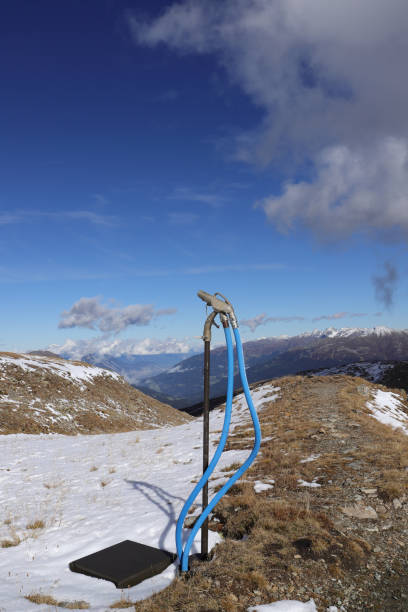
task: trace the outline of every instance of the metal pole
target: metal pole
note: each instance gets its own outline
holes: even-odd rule
[[[204,391],[203,414],[203,474],[208,467],[209,461],[209,401],[210,379],[210,340],[204,339]],[[201,527],[201,553],[202,559],[208,558],[208,517]],[[208,480],[202,490],[202,505],[204,511],[208,504]]]

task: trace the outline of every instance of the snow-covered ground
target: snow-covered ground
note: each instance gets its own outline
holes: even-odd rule
[[[375,382],[381,379],[386,371],[394,367],[393,364],[378,362],[354,362],[347,365],[331,367],[333,368],[322,369],[312,373],[312,376],[326,376],[340,374],[355,376],[360,376],[369,380]]]
[[[248,608],[248,612],[318,612],[316,607],[313,599],[312,599],[305,603],[294,600],[284,600],[277,602],[255,606]]]
[[[398,395],[392,392],[388,392],[377,389],[374,394],[372,401],[366,403],[372,414],[372,416],[382,423],[392,426],[394,428],[400,428],[404,433],[408,434],[408,416],[402,409],[402,404]]]
[[[118,374],[95,366],[84,364],[78,364],[65,360],[25,354],[21,354],[15,357],[4,353],[0,355],[0,378],[1,372],[6,366],[16,366],[25,371],[34,372],[40,368],[43,370],[47,370],[51,373],[71,381],[81,382],[85,381],[92,382],[95,377],[102,376],[112,377],[116,380],[123,379]]]
[[[21,540],[18,545],[0,548],[0,612],[47,611],[55,608],[44,604],[39,605],[29,602],[24,596],[37,593],[54,597],[58,601],[87,601],[90,605],[90,610],[104,612],[121,597],[121,592],[112,583],[71,572],[68,567],[69,562],[127,539],[175,552],[175,524],[183,503],[194,486],[191,481],[199,478],[202,468],[202,420],[197,420],[177,427],[103,435],[69,437],[56,434],[44,435],[5,435],[0,437],[1,464],[0,471],[0,542]],[[169,585],[177,571],[176,562],[161,574],[123,591],[123,595],[133,601],[145,598]],[[221,469],[246,459],[250,451],[229,451],[223,453],[213,479],[213,487],[226,477]],[[267,383],[252,393],[255,406],[259,412],[263,404],[276,398],[280,389]],[[251,419],[242,395],[234,399],[232,425]],[[220,411],[212,411],[211,419],[211,441],[218,441],[224,414]],[[210,532],[210,548],[219,541],[220,536]],[[41,520],[44,526],[35,530],[27,526]],[[196,548],[198,552],[200,537],[198,533]]]

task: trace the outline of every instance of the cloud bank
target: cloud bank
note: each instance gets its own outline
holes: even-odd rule
[[[300,221],[319,238],[344,238],[356,232],[381,233],[397,230],[401,237],[408,240],[408,125],[405,117],[408,104],[408,80],[406,76],[406,59],[408,55],[408,3],[404,0],[307,0],[233,0],[215,1],[186,0],[169,6],[155,19],[146,22],[129,15],[129,26],[136,44],[154,47],[163,44],[180,53],[213,54],[232,83],[241,87],[263,114],[262,122],[250,132],[241,133],[235,143],[235,156],[242,160],[264,164],[291,162],[291,174],[281,194],[273,194],[258,204],[280,232],[288,231]],[[299,182],[297,169],[306,162],[312,167],[308,180]]]
[[[46,348],[58,354],[66,355],[71,359],[82,359],[85,355],[96,353],[96,354],[116,357],[123,355],[149,355],[165,353],[186,353],[193,349],[196,350],[201,348],[202,342],[194,341],[189,338],[177,339],[170,337],[162,340],[154,338],[134,339],[122,339],[102,336],[97,338],[76,340],[68,339],[62,345],[52,344]]]
[[[81,327],[91,329],[98,329],[103,332],[119,332],[132,325],[141,326],[146,326],[156,317],[168,314],[172,314],[176,312],[174,308],[159,310],[155,311],[153,305],[149,304],[145,305],[136,304],[127,306],[122,308],[109,308],[101,303],[101,298],[97,296],[88,298],[84,297],[80,298],[70,309],[61,313],[61,320],[58,326],[60,328],[66,328]]]

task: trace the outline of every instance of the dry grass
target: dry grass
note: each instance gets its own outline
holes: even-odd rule
[[[134,602],[132,602],[128,599],[120,599],[110,605],[110,609],[125,609],[134,606]]]
[[[58,601],[53,597],[49,595],[45,595],[41,593],[33,593],[24,597],[31,602],[39,605],[43,604],[68,609],[89,609],[90,605],[85,601],[81,600],[73,601]]]
[[[369,398],[357,389],[367,382],[344,376],[309,378],[294,376],[273,381],[281,388],[280,398],[261,409],[261,424],[263,437],[272,439],[263,443],[256,461],[246,473],[243,481],[236,483],[218,504],[210,518],[210,529],[221,533],[225,539],[213,550],[209,564],[191,561],[189,574],[178,578],[165,590],[144,601],[135,604],[135,610],[142,612],[182,611],[187,612],[244,612],[248,606],[283,599],[315,600],[320,611],[345,597],[345,585],[355,585],[356,598],[360,592],[366,603],[371,596],[373,578],[371,573],[378,555],[369,539],[382,536],[354,525],[353,530],[339,527],[341,521],[346,520],[339,507],[354,496],[357,486],[376,486],[382,500],[400,497],[408,480],[408,447],[406,437],[380,424],[366,413],[365,402]],[[234,429],[228,441],[227,449],[243,449],[252,447],[251,431],[246,422]],[[255,480],[266,481],[275,479],[274,489],[255,494],[253,486]],[[323,487],[307,489],[299,485],[299,479],[310,482],[316,479]],[[387,605],[380,605],[373,594],[373,610],[392,609]],[[353,604],[348,609],[362,610],[365,604]],[[234,464],[222,470],[228,473],[239,466]],[[380,547],[383,557],[387,548],[384,541]],[[390,555],[395,554],[392,544],[388,550]],[[352,466],[361,463],[361,469]]]
[[[21,539],[17,536],[16,536],[12,538],[14,539],[5,539],[0,542],[0,547],[3,548],[8,548],[12,547],[17,546],[21,543]]]
[[[26,528],[32,530],[43,529],[45,526],[45,524],[43,520],[36,520],[26,525]]]
[[[49,595],[45,595],[40,593],[35,593],[25,596],[26,599],[32,603],[38,604],[42,604],[51,605],[57,606],[58,604],[57,600],[53,597]]]
[[[24,370],[16,363],[3,362],[1,357],[20,359],[21,355],[0,352],[0,395],[4,394],[13,399],[13,403],[0,400],[0,434],[19,433],[49,433],[53,432],[68,435],[75,435],[79,433],[106,433],[156,428],[171,424],[176,425],[190,421],[191,417],[142,393],[124,381],[107,376],[96,376],[91,380],[85,380],[79,385],[74,379],[70,380],[59,375],[53,364],[61,368],[61,359],[35,356],[31,371]],[[37,399],[34,407],[42,410],[37,413],[33,408],[32,401],[33,397]],[[53,406],[53,412],[48,410],[47,405]],[[93,367],[88,364],[78,364],[84,366]],[[72,418],[66,419],[67,414]]]

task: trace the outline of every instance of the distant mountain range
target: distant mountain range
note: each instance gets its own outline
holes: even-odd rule
[[[125,378],[128,382],[135,385],[145,378],[154,376],[170,368],[174,365],[187,357],[191,356],[191,353],[167,353],[147,355],[129,355],[125,354],[118,356],[105,355],[97,353],[89,353],[81,356],[81,361],[94,365],[98,367],[110,370],[119,374]],[[61,354],[62,357],[70,360],[70,356],[66,354]]]
[[[295,336],[274,337],[244,343],[244,353],[249,383],[297,373],[301,371],[336,367],[352,363],[367,362],[408,361],[408,330],[395,330],[382,326],[371,328],[346,328],[336,329],[331,327],[324,330],[316,330]],[[146,378],[137,384],[137,388],[148,394],[177,408],[183,408],[201,401],[203,390],[203,354],[198,354],[178,363],[166,371],[155,376]],[[211,351],[211,398],[226,394],[226,349],[222,346]],[[235,366],[235,385],[240,386],[237,368]]]

